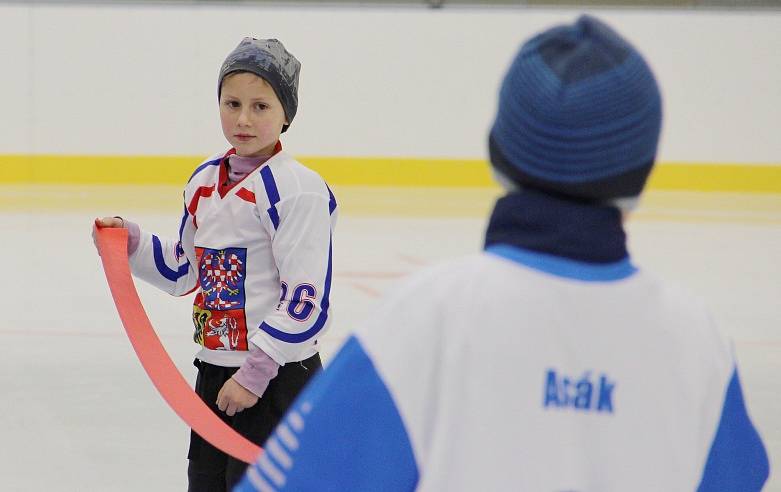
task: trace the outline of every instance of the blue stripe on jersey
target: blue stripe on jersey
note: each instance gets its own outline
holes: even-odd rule
[[[617,262],[601,264],[583,262],[523,249],[505,244],[496,244],[486,247],[485,251],[521,264],[534,269],[557,276],[590,282],[601,282],[622,280],[632,275],[637,271],[628,258]]]
[[[219,165],[222,161],[223,157],[219,157],[219,158],[204,163],[197,168],[196,169],[191,176],[188,181],[188,183],[191,182],[194,177],[206,168],[210,166],[212,166]]]
[[[387,491],[410,491],[415,489],[419,476],[409,436],[391,394],[373,364],[356,337],[351,336],[322,373],[317,375],[301,394],[268,442],[280,445],[286,462],[270,459],[267,452],[251,467],[233,492],[256,492],[266,490],[293,491],[359,491],[364,492]]]
[[[165,262],[161,241],[156,235],[152,235],[153,251],[154,261],[158,271],[163,277],[175,283],[178,279],[187,274],[190,264],[187,262],[179,266],[178,270],[174,270],[168,267],[168,266]]]
[[[326,183],[326,186],[328,190],[330,198],[329,201],[329,214],[331,214],[332,215],[334,211],[337,207],[337,203],[335,197],[330,188]]]
[[[268,213],[275,229],[279,227],[279,217],[275,205],[281,200],[278,191],[277,186],[270,168],[267,165],[261,168],[260,174],[262,178],[267,196],[269,200],[270,206]]]
[[[720,421],[704,470],[698,492],[708,492],[712,491],[727,492],[736,491],[747,492],[760,491],[768,477],[769,471],[768,457],[762,442],[747,413],[745,406],[738,374],[735,368],[727,389]]]
[[[293,334],[284,332],[273,327],[264,321],[258,328],[275,338],[288,343],[300,343],[309,339],[318,333],[325,326],[328,316],[328,311],[330,304],[330,295],[332,275],[332,239],[329,239],[329,250],[327,270],[325,280],[324,292],[320,307],[320,313],[311,328],[301,333]]]
[[[180,225],[179,232],[179,239],[181,242],[183,233],[189,213],[187,209],[187,206],[185,204],[183,214]]]

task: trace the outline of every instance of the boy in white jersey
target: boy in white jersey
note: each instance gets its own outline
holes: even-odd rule
[[[595,18],[582,17],[574,24],[549,29],[524,44],[504,79],[489,143],[491,163],[509,193],[497,201],[488,226],[485,252],[421,272],[384,302],[302,394],[265,446],[266,451],[237,487],[237,491],[543,491],[547,492],[674,491],[758,491],[768,477],[768,455],[746,412],[731,346],[716,330],[707,311],[695,299],[631,265],[622,224],[622,210],[640,194],[654,162],[661,123],[661,98],[650,68],[631,45]]]
[[[232,148],[205,161],[194,172],[184,190],[184,210],[177,239],[167,240],[142,230],[136,224],[117,217],[95,219],[99,227],[128,227],[129,235],[128,249],[133,274],[175,296],[196,292],[193,309],[196,342],[203,346],[194,361],[198,371],[196,392],[229,425],[255,443],[262,444],[306,382],[321,367],[317,342],[328,328],[330,313],[332,235],[336,220],[336,201],[323,179],[282,150],[278,136],[288,129],[297,111],[300,63],[279,41],[245,38],[222,64],[218,84],[219,109],[223,132]],[[222,453],[193,432],[190,441],[188,474],[190,491],[229,491],[247,465]]]

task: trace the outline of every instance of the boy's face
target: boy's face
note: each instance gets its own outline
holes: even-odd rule
[[[251,73],[241,72],[227,76],[223,81],[220,98],[220,115],[223,132],[226,138],[240,156],[258,157],[272,154],[286,119],[282,105],[271,86],[263,79]]]

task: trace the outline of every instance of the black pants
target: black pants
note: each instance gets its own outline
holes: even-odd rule
[[[295,399],[308,381],[321,367],[320,355],[316,354],[307,360],[287,364],[279,368],[278,374],[270,383],[264,394],[255,405],[240,412],[231,417],[217,408],[216,403],[218,393],[222,386],[239,369],[212,365],[196,359],[194,363],[198,370],[195,391],[208,406],[224,421],[239,433],[254,443],[262,445],[270,435]],[[228,492],[242,477],[248,464],[229,456],[210,444],[192,430],[188,455],[189,463],[188,470],[188,492]]]

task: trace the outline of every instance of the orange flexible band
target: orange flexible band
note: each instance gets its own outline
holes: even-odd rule
[[[123,228],[100,228],[95,226],[95,234],[103,266],[113,298],[128,337],[141,363],[160,394],[185,423],[212,445],[233,457],[251,464],[262,453],[262,449],[248,440],[226,424],[208,407],[192,389],[168,355],[150,322],[141,303],[131,276],[127,253],[127,230]]]

